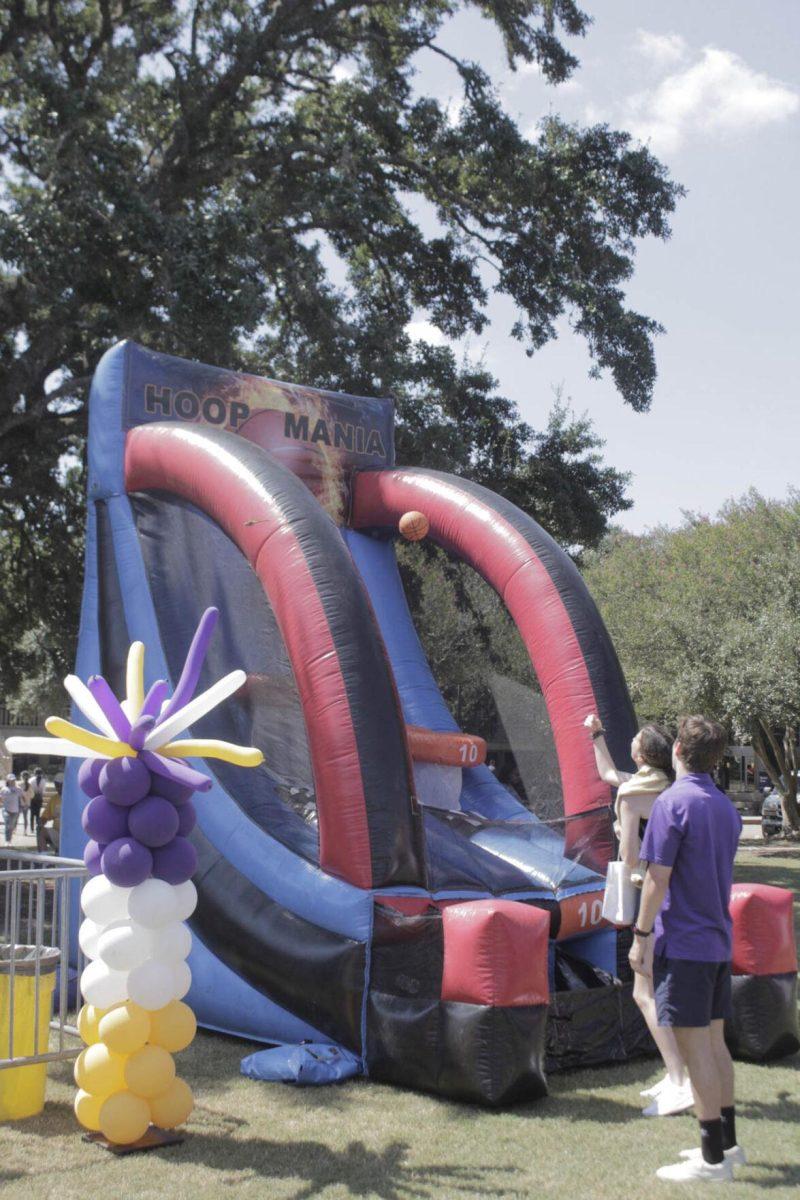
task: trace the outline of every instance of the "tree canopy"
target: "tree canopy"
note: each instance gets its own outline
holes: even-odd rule
[[[549,115],[528,139],[504,109],[494,82],[479,65],[444,49],[440,31],[467,0],[62,0],[10,0],[0,11],[0,151],[3,167],[0,219],[0,493],[5,527],[22,518],[37,525],[35,538],[12,551],[31,593],[32,624],[46,626],[59,655],[75,635],[78,585],[59,627],[52,627],[45,586],[54,552],[79,576],[80,536],[74,535],[65,468],[83,453],[87,382],[103,350],[129,336],[155,349],[323,387],[397,397],[399,458],[466,473],[538,514],[566,544],[594,544],[625,502],[625,477],[598,462],[588,422],[559,414],[539,433],[528,426],[482,366],[409,336],[405,326],[421,313],[449,339],[484,331],[491,293],[508,296],[517,312],[510,332],[532,354],[553,338],[563,316],[587,343],[596,371],[610,373],[625,404],[646,411],[654,391],[657,321],[628,307],[625,294],[638,238],[665,238],[680,189],[649,151],[603,124],[583,128]],[[566,41],[584,35],[590,20],[572,0],[485,0],[473,6],[501,33],[510,68],[535,62],[550,83],[566,80],[578,64]],[[456,79],[463,101],[457,115],[419,88],[415,69],[429,55]],[[0,662],[0,685],[13,692],[19,673],[7,651]],[[65,533],[47,548],[46,531],[60,505]],[[17,614],[0,615],[5,645]]]
[[[737,501],[730,501],[714,519],[689,513],[679,529],[660,528],[640,536],[615,532],[587,561],[586,578],[617,647],[640,719],[675,721],[688,712],[702,712],[726,723],[734,736],[751,741],[782,794],[787,819],[800,830],[797,801],[798,735],[800,721],[800,493],[793,493],[786,502],[766,500],[754,491]]]

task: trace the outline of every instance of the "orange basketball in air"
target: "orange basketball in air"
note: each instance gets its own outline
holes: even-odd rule
[[[422,513],[418,511],[411,511],[406,513],[400,518],[399,525],[399,531],[404,538],[410,541],[417,541],[423,539],[427,534],[429,530],[429,523],[427,517]]]

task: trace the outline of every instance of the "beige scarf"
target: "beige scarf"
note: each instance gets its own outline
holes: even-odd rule
[[[645,764],[641,766],[631,778],[621,784],[617,791],[617,799],[635,795],[648,795],[657,796],[670,785],[669,776],[662,770]]]

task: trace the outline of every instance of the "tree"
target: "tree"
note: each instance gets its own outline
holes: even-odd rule
[[[0,461],[5,517],[13,520],[46,474],[48,492],[63,485],[63,464],[82,454],[87,383],[96,361],[112,341],[129,336],[160,350],[336,389],[397,396],[400,446],[405,462],[443,463],[499,488],[524,507],[556,506],[555,482],[572,440],[588,431],[563,423],[536,435],[481,367],[458,362],[450,349],[411,340],[404,328],[420,310],[449,338],[483,331],[490,291],[510,296],[518,314],[511,332],[533,353],[553,337],[562,314],[587,341],[596,369],[610,372],[626,404],[645,411],[653,394],[656,321],[627,307],[623,288],[632,271],[636,238],[669,236],[668,220],[681,191],[649,151],[602,124],[583,129],[549,116],[534,141],[523,137],[480,66],[446,52],[437,39],[446,20],[469,0],[85,0],[11,0],[0,10],[0,151],[4,167],[0,227]],[[535,62],[550,82],[565,80],[578,64],[561,39],[585,34],[589,18],[570,0],[488,0],[478,7],[502,34],[510,66]],[[594,542],[625,501],[621,476],[574,470],[567,537],[575,544]],[[464,101],[457,119],[414,85],[415,62],[432,54],[458,81]],[[57,548],[79,575],[78,543],[64,539]],[[7,687],[14,673],[7,655],[0,665],[0,681]],[[33,608],[34,622],[48,623],[47,608]],[[32,576],[34,564],[22,556],[19,569]]]
[[[800,720],[800,493],[792,493],[785,503],[767,500],[754,491],[739,500],[728,502],[715,519],[688,513],[679,529],[660,528],[641,536],[615,532],[589,559],[585,576],[618,650],[640,718],[671,721],[690,711],[701,711],[728,724],[735,735],[751,742],[781,794],[786,821],[800,831],[798,804],[798,735]]]

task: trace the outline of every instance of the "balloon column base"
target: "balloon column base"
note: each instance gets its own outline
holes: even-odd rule
[[[150,1150],[182,1143],[185,1139],[186,1134],[169,1130],[164,1130],[151,1125],[145,1134],[135,1142],[128,1144],[118,1144],[110,1141],[100,1132],[91,1132],[83,1134],[83,1141],[98,1145],[120,1157],[131,1153]]]

